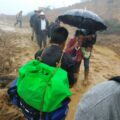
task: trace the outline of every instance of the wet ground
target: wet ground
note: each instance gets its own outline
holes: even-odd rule
[[[12,80],[17,77],[18,72],[18,68],[29,60],[34,58],[34,53],[38,50],[38,46],[36,45],[36,41],[31,41],[30,37],[31,37],[30,31],[23,29],[24,30],[16,29],[14,30],[16,31],[3,31],[3,29],[0,33],[5,33],[4,35],[0,34],[0,61],[0,67],[1,65],[0,72],[0,120],[24,120],[24,118],[20,110],[14,106],[9,103],[9,100],[6,94],[7,89]],[[88,90],[95,85],[101,82],[106,80],[111,77],[116,75],[120,75],[120,57],[117,53],[118,50],[117,50],[120,46],[119,41],[112,43],[114,42],[109,42],[109,47],[105,40],[113,41],[113,39],[111,40],[111,37],[115,39],[117,40],[119,36],[112,36],[110,37],[106,36],[102,36],[98,39],[103,41],[103,43],[99,42],[94,48],[91,59],[90,68],[90,74],[89,79],[91,83],[87,86],[83,86],[81,83],[84,78],[83,67],[83,63],[81,66],[78,83],[78,90],[77,92],[74,88],[72,89],[73,95],[71,98],[70,109],[67,118],[67,120],[74,120],[75,111],[76,111],[78,103],[86,91]],[[104,46],[103,45],[103,44],[105,42]]]

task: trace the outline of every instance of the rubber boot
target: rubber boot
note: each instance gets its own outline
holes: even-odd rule
[[[89,84],[89,70],[85,70],[84,73],[84,78],[83,85],[85,85],[85,86]]]

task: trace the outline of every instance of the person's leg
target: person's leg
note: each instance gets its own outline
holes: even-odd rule
[[[45,49],[46,45],[47,37],[45,35],[45,38],[43,42],[44,46]]]
[[[18,23],[18,20],[17,19],[14,25],[15,27]]]
[[[19,23],[20,23],[19,27],[22,28],[22,20],[20,20]]]
[[[44,49],[46,46],[47,36],[46,32],[43,32],[43,43]]]
[[[90,58],[84,58],[84,80],[83,84],[86,85],[89,83],[89,66]]]
[[[79,62],[75,62],[75,70],[76,76],[74,76],[78,79],[79,72],[81,63],[81,61]]]
[[[34,28],[32,28],[32,32],[31,39],[33,42],[36,37]]]
[[[79,62],[75,62],[75,75],[74,75],[76,79],[76,83],[75,83],[74,87],[76,91],[79,91],[80,85],[79,87],[78,81],[79,73],[80,69],[81,61]]]
[[[40,48],[43,48],[44,46],[44,42],[45,36],[44,35],[44,31],[41,31],[39,35],[39,44]]]
[[[37,42],[41,50],[42,46],[42,42],[41,35],[40,34],[36,34],[36,36]]]

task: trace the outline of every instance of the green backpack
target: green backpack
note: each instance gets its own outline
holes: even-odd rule
[[[45,112],[51,112],[57,109],[62,106],[62,101],[66,98],[72,95],[71,90],[70,92],[68,80],[67,73],[66,71],[59,67],[52,67],[48,65],[37,60],[31,60],[19,69],[19,75],[17,83],[17,90],[18,94],[27,104],[40,111]]]

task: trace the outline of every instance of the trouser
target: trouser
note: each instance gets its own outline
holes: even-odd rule
[[[79,72],[80,64],[81,66],[81,61],[79,62],[75,62],[75,73],[78,73]]]
[[[17,20],[15,24],[14,23],[15,27],[18,23],[19,25],[19,27],[22,28],[22,20]]]
[[[89,71],[89,68],[90,58],[84,58],[84,67],[85,71]]]
[[[89,70],[89,68],[90,58],[84,58],[84,69],[85,67],[84,75],[84,80],[88,82]]]
[[[41,31],[41,33],[40,34],[36,34],[37,42],[40,48],[44,47],[45,48],[46,47],[47,35],[45,31]]]
[[[89,68],[90,58],[83,58],[84,64],[84,69],[85,71],[89,71]],[[78,62],[75,62],[75,73],[78,73],[79,71],[79,70],[82,60]]]

